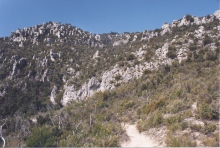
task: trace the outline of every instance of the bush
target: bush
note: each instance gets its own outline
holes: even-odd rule
[[[201,130],[202,126],[199,124],[194,124],[189,127],[194,131],[198,131],[197,132]]]
[[[151,70],[145,69],[147,70],[144,70],[143,74],[145,75],[150,74],[151,74]]]
[[[167,58],[168,57],[172,59],[175,59],[177,56],[174,51],[170,50],[169,50],[167,54]]]
[[[153,56],[154,56],[155,52],[155,51],[151,49],[152,50],[149,49],[145,54],[144,60],[145,58],[146,61],[150,61]]]
[[[181,100],[179,99],[174,101],[173,100],[171,111],[173,113],[177,113],[186,109],[187,108],[187,104]]]
[[[196,146],[196,142],[192,141],[189,137],[189,135],[185,135],[175,136],[170,132],[169,132],[166,137],[166,141],[165,141],[168,147],[194,147]]]
[[[212,38],[206,35],[204,39],[203,40],[203,45],[206,45],[212,43]]]
[[[208,104],[204,103],[202,103],[199,107],[199,113],[201,118],[206,119],[212,119],[212,112]]]
[[[124,67],[124,63],[125,62],[121,61],[117,64],[119,64],[119,67]]]
[[[208,134],[214,132],[216,129],[216,125],[214,124],[206,124],[204,130],[205,133]]]
[[[213,147],[219,147],[219,141],[218,141],[214,138],[208,138],[203,141],[204,146]]]
[[[209,60],[214,61],[218,59],[217,54],[214,52],[210,51],[206,53],[206,59]]]
[[[123,77],[119,74],[118,73],[115,77],[115,80],[118,81]]]
[[[153,125],[154,127],[162,124],[163,122],[163,118],[162,114],[158,111],[157,111],[154,116],[153,121]]]
[[[165,107],[166,101],[163,97],[162,99],[159,99],[161,100],[151,102],[151,103],[144,106],[143,106],[142,110],[144,114],[148,115],[149,113],[155,111],[155,110],[163,107],[164,105]]]
[[[192,51],[196,50],[196,45],[195,45],[191,43],[189,46],[190,51]]]
[[[194,19],[191,15],[187,14],[186,16],[186,20],[192,22],[194,22]]]
[[[131,61],[135,59],[135,55],[133,54],[129,54],[127,57],[127,61]]]
[[[165,119],[165,122],[167,126],[174,125],[172,124],[178,123],[182,121],[182,116],[180,115],[175,115],[177,116],[172,116]]]
[[[128,100],[123,100],[120,102],[120,106],[124,109],[122,110],[125,110],[134,106],[135,104],[135,102],[131,100],[130,101]]]
[[[146,84],[142,84],[141,86],[141,90],[146,90],[147,89],[147,85]]]
[[[27,138],[26,143],[27,146],[30,147],[50,147],[55,146],[55,142],[56,142],[55,138],[54,138],[52,129],[45,126],[41,127],[37,127],[32,129],[32,131],[31,135]]]
[[[182,122],[180,125],[182,130],[186,130],[184,129],[188,128],[188,123],[186,122]]]
[[[169,46],[168,49],[170,51],[176,51],[176,47],[174,46]]]

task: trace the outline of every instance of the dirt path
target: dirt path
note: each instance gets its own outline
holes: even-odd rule
[[[130,140],[126,141],[121,144],[121,147],[159,147],[160,145],[155,142],[154,141],[150,139],[151,138],[147,136],[142,133],[139,133],[136,127],[136,125],[125,124],[125,128],[126,132],[129,137]]]

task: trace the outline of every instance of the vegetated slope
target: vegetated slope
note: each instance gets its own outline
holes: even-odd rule
[[[182,19],[171,24],[164,24],[161,29],[139,33],[127,33],[121,34],[113,33],[101,35],[94,35],[67,24],[49,23],[17,31],[9,37],[1,39],[0,44],[1,63],[0,76],[1,81],[0,86],[1,118],[7,118],[7,126],[3,127],[6,146],[21,146],[25,144],[29,146],[119,146],[126,132],[121,128],[121,122],[138,122],[138,130],[150,132],[156,128],[165,130],[164,140],[160,141],[161,144],[169,146],[218,146],[219,139],[218,130],[219,108],[218,95],[219,87],[218,83],[219,33],[219,10],[213,15],[200,18],[187,15]]]

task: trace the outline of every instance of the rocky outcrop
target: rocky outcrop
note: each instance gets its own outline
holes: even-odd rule
[[[122,39],[118,40],[113,43],[113,46],[117,46],[121,45],[126,44],[129,42],[130,35],[128,34],[123,35],[125,36],[122,35]],[[123,36],[125,38],[124,40],[123,38]]]
[[[46,80],[48,69],[46,69],[43,74],[41,78],[41,81],[45,82]]]
[[[163,35],[167,32],[170,33],[171,32],[170,25],[166,23],[162,25],[163,32],[162,30],[160,33],[162,35]]]
[[[166,56],[168,52],[169,43],[165,43],[163,47],[158,49],[157,49],[155,53],[159,60],[164,59],[168,56]]]
[[[218,11],[215,11],[213,15],[219,20],[220,20],[220,10],[216,10]]]
[[[50,51],[50,56],[52,62],[53,60],[53,63],[58,56],[58,54],[57,53],[53,53],[52,48]]]
[[[96,90],[98,90],[100,86],[100,83],[97,78],[93,77],[92,78],[88,80],[90,81],[88,83],[84,83],[81,88],[82,89],[77,90],[75,86],[73,85],[75,84],[70,84],[69,86],[68,82],[64,87],[64,91],[63,98],[61,102],[64,105],[68,104],[66,103],[73,101],[71,100],[78,101],[79,101],[88,97],[92,96]]]
[[[99,51],[95,51],[97,52],[94,54],[92,59],[94,59],[98,57],[99,57]]]
[[[180,64],[184,59],[185,61],[187,58],[187,49],[185,48],[180,48],[177,53],[177,58]]]
[[[201,39],[204,33],[205,33],[204,26],[200,26],[198,30],[195,30],[195,35],[194,36],[200,39]]]
[[[19,47],[24,47],[23,43],[22,41],[19,45]]]
[[[57,87],[58,86],[54,85],[53,89],[52,89],[50,97],[50,101],[55,105],[56,104],[55,100],[57,92]]]
[[[5,88],[2,92],[0,90],[0,96],[3,97],[5,96],[6,92]]]
[[[119,67],[117,63],[113,68],[104,72],[101,77],[100,77],[102,81],[100,83],[97,78],[94,77],[90,79],[88,83],[84,83],[80,89],[78,91],[76,88],[73,84],[69,86],[68,81],[64,87],[64,93],[63,97],[62,104],[65,105],[69,102],[73,101],[71,100],[79,101],[86,98],[91,96],[97,91],[113,90],[118,85],[124,83],[126,83],[136,78],[140,78],[145,70],[154,70],[158,69],[161,65],[170,65],[172,64],[172,60],[166,57],[166,54],[168,51],[169,44],[167,42],[163,47],[158,49],[155,54],[157,55],[157,60],[153,62],[145,62],[141,64],[138,64],[134,66],[123,68],[125,67]],[[142,59],[143,54],[144,55],[145,51],[142,51],[142,47],[136,52],[133,54],[140,59]]]
[[[17,68],[18,64],[17,61],[14,61],[12,69],[12,72],[10,76],[9,75],[9,79],[12,79],[13,77],[17,72]]]

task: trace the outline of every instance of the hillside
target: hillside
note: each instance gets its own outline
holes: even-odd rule
[[[115,32],[103,34],[93,34],[71,25],[54,22],[45,23],[31,27],[17,30],[8,37],[0,38],[0,115],[1,123],[3,129],[2,135],[7,147],[22,146],[42,147],[47,146],[66,146],[70,147],[85,146],[108,146],[112,147],[119,146],[128,137],[120,124],[124,123],[137,124],[138,130],[150,136],[161,145],[166,146],[219,146],[219,67],[220,33],[220,10],[211,15],[200,17],[188,15],[179,20],[175,20],[170,24],[166,23],[159,29],[132,33],[126,32],[122,34]]]

